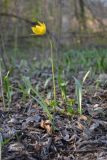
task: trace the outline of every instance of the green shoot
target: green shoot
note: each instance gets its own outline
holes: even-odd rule
[[[22,77],[23,84],[20,84],[19,86],[20,90],[23,94],[23,96],[24,100],[27,96],[29,96],[32,88],[31,83],[29,77],[23,76]]]
[[[74,105],[75,104],[75,100],[71,98],[67,98],[66,102],[67,108],[67,115],[71,115],[74,114],[73,104]]]
[[[90,73],[90,69],[85,75],[83,78],[82,83],[84,83]]]
[[[8,103],[8,106],[10,106],[12,98],[13,93],[11,84],[9,78],[10,71],[8,71],[6,75],[7,76],[4,76],[3,80],[4,88],[4,92],[5,92]]]
[[[62,98],[65,102],[66,100],[66,87],[68,83],[68,82],[63,80],[62,75],[62,71],[63,70],[59,69],[58,74],[58,84],[61,91]]]
[[[64,82],[60,83],[61,94],[64,101],[66,101],[66,87],[68,83],[69,82]]]
[[[75,83],[75,92],[77,100],[78,106],[78,112],[81,116],[82,112],[82,90],[83,84],[88,76],[90,72],[90,69],[85,75],[83,78],[82,82],[81,82],[74,77]]]
[[[81,116],[82,112],[82,85],[79,80],[77,80],[74,76],[75,84],[75,92],[77,99],[78,107],[78,111],[80,114]]]
[[[3,107],[5,111],[5,103],[4,92],[3,81],[2,76],[2,72],[1,59],[0,60],[0,80],[1,90],[1,94],[3,101]]]

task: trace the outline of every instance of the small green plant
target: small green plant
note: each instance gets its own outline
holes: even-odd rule
[[[66,104],[67,108],[66,106],[67,114],[68,115],[70,115],[75,114],[73,106],[75,103],[75,99],[71,98],[67,98],[66,100]]]
[[[61,94],[64,101],[66,101],[67,97],[66,99],[67,94],[67,90],[66,89],[68,82],[67,81],[65,82],[60,83]]]
[[[38,102],[38,104],[42,107],[44,111],[47,115],[50,120],[52,120],[52,116],[48,108],[48,107],[44,101],[42,97],[36,89],[34,89],[30,81],[30,78],[25,76],[22,77],[23,82],[23,86],[22,84],[19,85],[20,89],[20,90],[24,95],[23,94],[24,98],[27,97],[31,97]]]
[[[98,71],[101,72],[105,72],[107,68],[106,59],[107,61],[106,55],[100,55],[97,57],[96,66]]]
[[[20,82],[19,87],[21,93],[22,93],[24,101],[28,96],[29,98],[32,88],[30,80],[30,78],[26,76],[22,76],[21,80],[22,78],[22,85]]]
[[[10,106],[12,99],[13,92],[12,85],[11,85],[9,77],[10,71],[6,72],[8,73],[3,77],[3,82],[4,92],[6,95],[6,96],[8,107]]]
[[[82,113],[82,85],[80,81],[75,78],[74,77],[75,83],[75,92],[77,100],[78,106],[78,111],[81,115]]]
[[[83,78],[82,82],[77,79],[74,77],[75,83],[75,92],[77,100],[78,106],[78,112],[81,116],[82,112],[82,90],[83,84],[88,76],[90,72],[90,69],[85,75]]]
[[[65,79],[62,78],[62,70],[63,69],[59,68],[58,75],[58,83],[61,93],[61,94],[63,101],[66,101],[66,98],[67,94],[66,96],[67,93],[67,89],[66,89],[68,82],[63,80]]]
[[[11,139],[7,138],[3,140],[1,144],[2,147],[10,142],[10,140]]]

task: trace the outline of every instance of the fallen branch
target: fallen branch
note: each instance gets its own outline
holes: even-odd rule
[[[11,17],[24,21],[27,23],[32,24],[32,21],[31,21],[27,19],[14,14],[10,13],[0,13],[0,16]]]

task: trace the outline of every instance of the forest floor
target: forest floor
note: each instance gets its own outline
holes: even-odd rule
[[[2,158],[4,160],[70,160],[107,160],[107,82],[107,74],[102,73],[98,73],[92,77],[93,76],[89,76],[86,80],[82,88],[82,114],[78,113],[77,108],[78,108],[78,104],[76,100],[75,89],[75,82],[73,78],[67,80],[66,87],[67,87],[66,96],[69,101],[69,105],[61,96],[62,90],[59,89],[58,83],[56,83],[56,98],[57,104],[52,101],[53,88],[52,83],[52,76],[51,69],[47,67],[37,71],[31,75],[30,74],[28,66],[25,67],[21,66],[17,66],[13,73],[4,77],[4,87],[5,109],[3,103],[3,98],[1,94],[0,107],[0,138]],[[86,72],[80,70],[75,73],[76,78],[81,80],[81,76],[82,78]],[[38,90],[37,94],[32,93],[31,85]],[[47,104],[46,105],[45,111],[43,105]],[[98,79],[100,83],[97,83],[96,79]],[[48,117],[51,113],[52,118]],[[48,107],[48,111],[46,110]],[[39,93],[41,96],[40,98]]]

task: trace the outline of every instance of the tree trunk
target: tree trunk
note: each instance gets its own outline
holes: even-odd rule
[[[79,0],[80,13],[79,18],[81,31],[85,31],[86,29],[86,24],[85,11],[85,7],[84,0]]]

